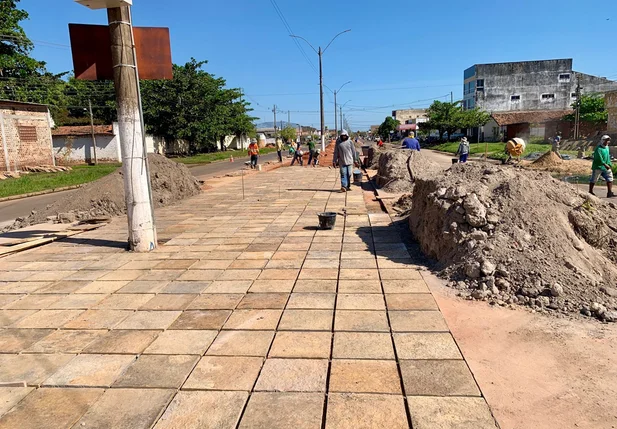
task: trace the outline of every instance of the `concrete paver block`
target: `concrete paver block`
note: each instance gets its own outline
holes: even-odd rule
[[[218,293],[227,294],[231,293],[235,294],[236,293],[244,294],[248,291],[252,284],[252,281],[248,280],[234,280],[230,281],[215,281],[203,291],[210,294]]]
[[[258,278],[260,280],[296,280],[299,274],[300,269],[267,269],[262,271]]]
[[[389,329],[387,315],[385,311],[353,310],[337,310],[336,313],[334,329],[336,331],[378,332],[389,332]]]
[[[108,310],[135,310],[139,308],[154,297],[154,294],[114,294],[109,296],[97,304],[93,309]]]
[[[294,293],[335,293],[337,289],[337,280],[298,280],[293,290]]]
[[[380,269],[380,275],[383,280],[422,280],[422,277],[419,271],[414,269]]]
[[[66,296],[67,295],[53,294],[46,295],[40,294],[42,295],[29,295],[22,298],[18,300],[19,296],[14,296],[16,301],[10,304],[5,306],[6,309],[19,310],[38,310],[45,309],[57,301]],[[4,296],[11,297],[11,295],[0,295],[0,300]]]
[[[263,358],[259,357],[251,357],[229,356],[222,357],[214,356],[205,356],[199,362],[184,385],[183,390],[230,390],[251,391],[261,369],[263,362]]]
[[[326,422],[326,429],[346,429],[350,428],[359,429],[409,429],[403,397],[392,395],[358,394],[333,393],[328,396],[328,404]]]
[[[405,388],[405,392],[407,396],[480,396],[480,392],[472,375],[465,361],[461,360],[402,360],[400,366]]]
[[[104,330],[57,330],[35,344],[27,350],[28,352],[39,353],[80,353],[87,346],[107,332]]]
[[[135,361],[135,356],[131,355],[78,355],[50,377],[44,381],[43,385],[48,386],[76,386],[99,387],[110,387],[118,377],[123,373],[125,369]]]
[[[245,295],[241,302],[238,304],[237,309],[283,309],[288,301],[289,294],[283,293],[250,293]]]
[[[339,283],[338,293],[359,294],[381,294],[382,292],[381,284],[379,280],[340,280]]]
[[[336,296],[335,294],[323,293],[292,293],[289,300],[286,308],[291,309],[333,309]]]
[[[75,356],[71,354],[35,354],[31,355],[25,354],[0,354],[0,383],[20,383],[24,382],[30,385],[39,385],[46,379],[71,360]]]
[[[203,292],[206,288],[213,283],[209,281],[172,281],[162,288],[160,291],[161,294],[199,294]]]
[[[334,335],[333,359],[379,359],[384,360],[395,359],[394,350],[392,344],[392,339],[389,333],[344,332],[336,332]]]
[[[252,285],[248,291],[248,292],[253,293],[290,293],[294,287],[294,280],[256,280]]]
[[[142,306],[139,310],[185,310],[189,305],[198,295],[193,294],[158,294]]]
[[[147,429],[151,427],[171,400],[175,392],[174,390],[152,389],[108,389],[76,424],[74,428],[102,428],[125,429]]]
[[[19,353],[27,349],[31,346],[54,331],[51,329],[4,329],[0,331],[0,353]]]
[[[299,279],[304,280],[334,280],[338,279],[339,275],[339,270],[330,268],[316,268],[318,269],[303,268],[300,273]]]
[[[396,363],[395,361],[362,360],[342,360],[334,359],[332,363],[329,388],[331,392],[360,393],[377,393],[402,394],[401,384]]]
[[[409,406],[414,429],[496,429],[497,427],[488,406],[483,398],[464,398],[450,397],[446,398],[430,397],[408,397]]]
[[[30,315],[37,313],[37,310],[0,310],[0,328],[8,327]]]
[[[114,293],[130,283],[130,280],[124,280],[122,281],[95,281],[91,282],[85,286],[75,291],[75,293],[80,294],[109,294]]]
[[[244,296],[243,294],[203,294],[196,297],[189,305],[187,309],[190,310],[223,310],[227,309],[231,310],[235,309]]]
[[[181,386],[199,359],[199,356],[183,355],[142,355],[128,367],[120,377],[115,382],[113,387],[140,388],[172,388],[177,389]]]
[[[324,400],[324,395],[319,393],[296,393],[286,392],[282,393],[262,392],[256,392],[251,396],[244,415],[238,429],[317,429],[321,428]]]
[[[40,429],[44,428],[55,429],[62,429],[71,427],[96,401],[103,393],[103,389],[70,389],[66,388],[58,389],[36,389],[0,419],[0,429]]]
[[[450,333],[396,333],[394,336],[395,345],[399,359],[462,359],[460,352]]]
[[[35,389],[32,387],[0,387],[0,417],[1,417],[18,403],[25,397]]]
[[[206,353],[206,355],[235,356],[260,356],[265,357],[274,337],[274,331],[239,331],[221,331]]]
[[[284,311],[278,329],[284,331],[331,331],[332,327],[333,314],[333,310],[296,310],[290,309]]]
[[[411,293],[430,293],[430,292],[426,283],[424,280],[382,280],[383,289],[386,294]]]
[[[385,294],[388,310],[438,310],[437,303],[431,294],[420,294],[417,293],[413,294]]]
[[[338,294],[337,309],[344,310],[385,310],[385,305],[383,296],[380,294]]]
[[[121,323],[116,326],[116,329],[139,329],[137,330],[146,329],[167,329],[183,313],[180,311],[137,311],[125,318]]]
[[[328,366],[328,360],[310,359],[267,359],[255,387],[256,391],[300,392],[326,392],[326,378]]]
[[[443,315],[438,311],[390,311],[389,314],[391,324],[393,332],[448,332],[449,330]]]
[[[274,330],[277,326],[283,310],[234,310],[222,329],[231,330]]]
[[[127,317],[133,314],[133,311],[121,310],[88,310],[84,312],[80,312],[79,316],[64,325],[64,329],[78,329],[85,330],[108,329],[112,329]]]
[[[20,328],[58,328],[82,314],[83,310],[41,310],[29,315],[12,325],[13,327]]]
[[[278,357],[283,358],[329,358],[332,341],[332,335],[328,332],[311,332],[292,331],[288,332],[277,332],[268,357],[274,358]]]
[[[201,429],[205,428],[228,429],[235,429],[248,398],[248,392],[242,392],[200,391],[196,392],[188,391],[181,391],[175,397],[153,429]]]
[[[146,354],[166,354],[171,355],[175,354],[190,355],[202,355],[211,344],[217,335],[219,331],[211,330],[168,330],[160,334],[157,338],[144,352]]]
[[[83,353],[100,354],[138,354],[144,351],[155,339],[160,331],[152,330],[113,330],[103,334],[91,344],[84,349]]]

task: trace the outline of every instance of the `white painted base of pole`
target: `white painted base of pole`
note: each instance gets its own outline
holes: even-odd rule
[[[325,137],[323,134],[321,137],[321,142],[322,152],[325,152],[326,148],[325,143]]]

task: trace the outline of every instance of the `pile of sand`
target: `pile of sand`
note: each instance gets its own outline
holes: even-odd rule
[[[533,168],[543,169],[557,167],[565,162],[553,151],[549,151],[543,155],[532,163],[531,166]]]
[[[581,192],[567,184],[552,178],[548,173],[494,166],[459,164],[446,172],[430,177],[419,175],[413,188],[409,221],[410,229],[425,254],[438,261],[442,274],[451,280],[450,285],[461,290],[460,294],[470,299],[484,300],[499,305],[524,304],[537,311],[559,314],[581,314],[607,321],[617,321],[617,216],[617,206]]]
[[[387,192],[394,193],[404,193],[409,192],[413,181],[412,179],[432,177],[442,171],[439,165],[430,160],[421,152],[398,149],[379,150],[380,154],[378,164],[377,185]]]
[[[104,217],[118,216],[126,212],[122,171],[119,170],[94,182],[90,183],[60,199],[51,205],[35,210],[27,217],[18,219],[10,226],[4,229],[3,232],[21,228],[31,225],[48,222],[69,222]],[[148,154],[154,206],[159,207],[199,194],[201,189],[201,185],[185,165],[172,161],[161,155]]]
[[[548,171],[554,173],[577,175],[590,174],[591,168],[591,161],[579,159],[567,160],[562,159],[555,153],[550,151],[533,162],[522,161],[520,165],[534,170]]]

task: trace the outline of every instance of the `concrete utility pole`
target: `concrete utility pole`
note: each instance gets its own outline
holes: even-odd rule
[[[338,131],[337,110],[337,94],[341,91],[343,87],[352,82],[350,81],[344,84],[337,90],[333,91],[334,97],[334,102],[335,106],[334,110],[335,122],[335,132],[336,136],[334,137],[338,136]],[[341,124],[341,129],[342,127],[342,122]]]
[[[91,101],[90,99],[88,100],[89,106],[89,110],[91,129],[92,140],[93,156],[93,161],[94,165],[97,165],[96,139],[95,135],[93,119],[93,114]]]
[[[150,185],[149,172],[147,161],[147,151],[145,150],[138,77],[130,10],[129,6],[108,9],[108,17],[111,41],[112,61],[113,66],[122,159],[122,163],[129,231],[129,243],[131,251],[146,252],[156,249],[157,244]]]
[[[274,127],[274,136],[276,139],[277,135],[277,127],[276,110],[276,105],[274,105],[273,110],[272,109],[274,116],[274,123],[273,121]]]
[[[324,109],[323,86],[323,76],[322,57],[329,47],[334,41],[338,37],[343,34],[351,31],[350,29],[342,32],[336,35],[328,44],[325,49],[322,50],[320,46],[318,50],[314,48],[312,44],[302,37],[294,35],[290,35],[289,37],[298,38],[306,42],[313,50],[317,54],[319,58],[319,69],[320,91],[320,105],[321,137],[321,141],[322,151],[325,151],[325,114]]]

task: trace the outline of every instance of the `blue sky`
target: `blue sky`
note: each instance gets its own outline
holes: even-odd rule
[[[439,0],[426,2],[349,0],[275,0],[293,32],[306,38],[315,46],[325,46],[337,32],[350,28],[352,32],[340,36],[324,55],[324,83],[333,90],[348,81],[353,81],[339,94],[339,102],[348,103],[344,111],[353,129],[367,129],[370,124],[378,124],[395,108],[425,107],[434,99],[448,100],[451,90],[456,100],[462,97],[463,69],[477,63],[484,63],[561,58],[573,58],[575,71],[617,78],[617,50],[615,44],[617,21],[617,3],[613,0],[589,0],[582,6],[580,0],[524,0],[512,1],[478,0],[471,2],[456,0]],[[207,71],[226,78],[229,86],[243,88],[255,110],[254,115],[265,121],[272,121],[271,105],[276,104],[281,111],[291,111],[291,121],[319,127],[318,75],[297,48],[277,14],[271,0],[244,0],[224,1],[202,0],[134,0],[133,14],[135,25],[170,27],[174,63],[184,63],[192,57],[208,61]],[[107,20],[106,11],[92,11],[69,0],[22,0],[19,6],[30,12],[30,20],[22,24],[36,45],[34,57],[47,62],[50,70],[60,72],[73,69],[69,47],[49,44],[69,45],[68,23],[104,24]],[[334,120],[333,96],[325,89],[326,124],[333,128]],[[305,52],[317,67],[317,55],[303,43]]]

